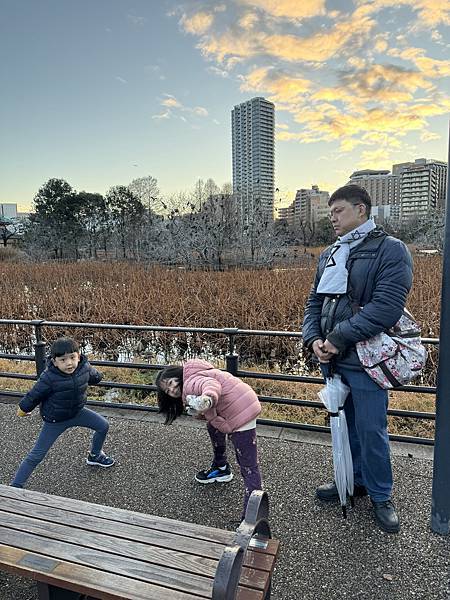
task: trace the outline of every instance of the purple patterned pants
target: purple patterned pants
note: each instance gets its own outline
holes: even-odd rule
[[[242,519],[245,515],[245,512],[250,495],[255,490],[261,490],[262,486],[261,475],[258,462],[256,428],[243,431],[237,431],[228,435],[234,447],[237,461],[240,467],[241,474],[244,480],[245,490],[243,512]],[[214,455],[213,465],[220,467],[227,463],[226,442],[226,435],[218,430],[208,423],[207,427],[213,447]]]

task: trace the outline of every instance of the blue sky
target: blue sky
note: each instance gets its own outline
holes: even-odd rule
[[[363,168],[391,168],[392,163],[424,157],[446,160],[450,106],[450,0],[373,0],[369,2],[338,0],[248,0],[208,1],[134,0],[3,0],[0,5],[0,35],[2,96],[0,118],[0,202],[13,202],[26,211],[39,187],[51,177],[64,178],[76,189],[103,193],[116,184],[126,185],[139,176],[154,175],[164,195],[193,188],[196,180],[212,177],[219,185],[231,181],[230,111],[234,105],[257,95],[271,99],[276,104],[276,185],[285,204],[299,188],[317,184],[328,191],[346,182],[352,170]]]

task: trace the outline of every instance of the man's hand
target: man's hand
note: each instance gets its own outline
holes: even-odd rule
[[[19,407],[17,409],[17,416],[22,417],[29,416],[30,413],[28,413],[24,411]]]
[[[323,351],[335,356],[339,354],[339,350],[328,340],[325,340],[322,347]]]
[[[312,347],[313,352],[321,363],[328,363],[337,353],[338,355],[338,350],[329,342],[326,340],[325,341],[318,339],[313,342]],[[335,350],[333,352],[331,348]]]

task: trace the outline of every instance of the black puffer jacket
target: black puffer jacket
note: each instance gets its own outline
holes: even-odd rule
[[[87,389],[89,384],[96,384],[100,382],[103,375],[90,365],[86,357],[82,355],[77,368],[72,374],[66,374],[61,371],[49,360],[46,368],[30,391],[24,396],[19,405],[24,412],[30,412],[40,404],[40,411],[42,419],[47,422],[61,422],[75,417],[85,404],[87,399]]]
[[[405,306],[407,296],[412,284],[412,259],[408,249],[403,242],[386,234],[381,228],[377,227],[366,238],[363,242],[351,250],[347,263],[349,273],[347,294],[332,296],[317,294],[316,290],[332,247],[327,248],[320,256],[314,283],[306,306],[302,332],[305,345],[310,348],[316,339],[328,339],[340,352],[336,362],[348,367],[361,368],[355,349],[356,342],[367,339],[393,326],[399,319]],[[364,308],[354,315],[353,304]]]

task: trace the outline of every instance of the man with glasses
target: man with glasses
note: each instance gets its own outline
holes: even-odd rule
[[[325,374],[326,363],[332,362],[334,370],[351,389],[344,406],[348,425],[354,472],[355,496],[370,496],[376,521],[381,529],[395,534],[400,528],[399,518],[391,499],[392,485],[392,474],[387,426],[388,392],[376,384],[363,369],[357,355],[355,344],[392,327],[400,318],[411,286],[413,269],[411,255],[403,242],[387,234],[370,219],[371,199],[367,191],[356,185],[347,185],[335,191],[329,199],[330,219],[338,240],[321,254],[313,286],[306,306],[303,325],[304,343],[316,356]],[[338,500],[337,486],[333,482],[318,487],[316,493],[318,498],[325,501]]]

